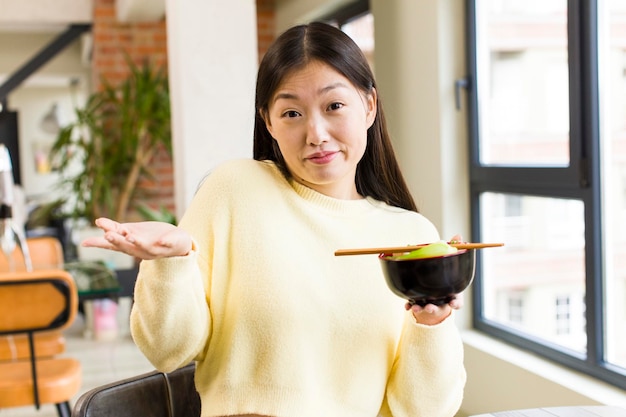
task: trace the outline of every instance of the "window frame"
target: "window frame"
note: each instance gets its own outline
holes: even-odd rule
[[[330,24],[334,24],[339,28],[348,23],[370,12],[371,12],[369,0],[356,0],[343,6],[327,14],[320,17],[319,19]]]
[[[466,0],[468,93],[468,128],[469,140],[471,231],[474,241],[481,241],[480,195],[485,192],[507,193],[541,197],[563,198],[581,200],[585,208],[585,286],[587,350],[585,355],[542,340],[513,328],[486,319],[483,314],[481,255],[479,250],[475,281],[473,285],[473,325],[477,330],[534,353],[622,388],[626,389],[626,371],[605,361],[604,278],[601,206],[600,162],[600,142],[598,58],[598,0],[568,0],[567,22],[569,80],[570,164],[566,167],[546,167],[481,165],[479,158],[479,102],[477,92],[481,89],[477,76],[477,29],[476,0]]]

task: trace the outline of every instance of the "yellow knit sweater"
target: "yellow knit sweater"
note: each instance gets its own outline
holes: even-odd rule
[[[462,344],[452,316],[437,326],[419,326],[403,307],[405,301],[392,294],[387,287],[376,255],[335,257],[334,250],[342,248],[393,246],[430,242],[440,239],[435,227],[420,214],[388,206],[372,199],[336,200],[294,182],[285,180],[273,163],[239,159],[222,165],[208,176],[179,224],[194,237],[196,249],[187,256],[141,262],[130,323],[134,340],[156,368],[167,372],[197,360],[196,385],[202,400],[202,417],[252,413],[280,417],[375,417],[379,415],[399,417],[452,417],[460,406],[465,380]]]

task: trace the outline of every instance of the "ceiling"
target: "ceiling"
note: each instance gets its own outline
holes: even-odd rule
[[[93,1],[79,0],[0,0],[0,32],[17,34],[24,33],[59,33],[65,30],[70,24],[91,24],[93,15]],[[160,20],[165,13],[165,0],[116,0],[116,17],[121,22],[141,22]]]
[[[36,59],[35,55],[43,47],[62,35],[73,25],[91,24],[93,16],[93,1],[85,0],[0,0],[0,42],[12,48],[3,48],[5,53],[0,55],[0,60],[11,56],[8,50],[17,47],[22,49],[22,53],[31,54],[26,56],[12,55],[11,62],[0,62],[0,90],[7,79],[14,76],[20,65],[25,65],[29,60]],[[165,12],[165,0],[115,0],[117,19],[121,22],[140,22],[160,20]],[[72,74],[63,76],[49,75],[38,73],[28,77],[28,82],[46,85],[67,84],[67,77],[73,78]],[[83,64],[88,65],[91,47],[91,38],[87,33],[81,36],[80,45]],[[40,39],[40,46],[32,46],[36,39]]]
[[[68,25],[75,23],[91,23],[93,11],[92,2],[83,0],[30,0],[26,1],[0,0],[0,32],[14,33],[18,36],[22,33],[59,33],[66,29]]]

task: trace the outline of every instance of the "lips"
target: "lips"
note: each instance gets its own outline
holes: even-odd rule
[[[325,164],[331,162],[339,152],[335,151],[333,152],[318,152],[310,155],[306,157],[307,160],[313,163],[318,164]]]

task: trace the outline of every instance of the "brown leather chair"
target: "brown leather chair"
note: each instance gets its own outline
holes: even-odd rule
[[[37,237],[26,239],[34,269],[62,269],[64,261],[64,256],[62,246],[59,240],[54,237]],[[5,361],[23,360],[28,359],[30,354],[26,334],[0,337],[0,362]],[[35,335],[36,352],[38,357],[51,357],[65,351],[66,341],[61,331],[51,331],[49,332],[42,332]],[[12,255],[12,262],[15,271],[25,272],[26,268],[23,255],[20,249],[16,248]],[[0,253],[0,281],[3,273],[10,272],[9,262],[5,256]]]
[[[21,360],[0,362],[0,408],[34,405],[38,410],[41,404],[51,403],[56,405],[59,417],[70,417],[70,410],[69,400],[79,393],[81,382],[81,367],[78,360],[71,358],[54,357],[50,358],[38,358],[37,348],[33,341],[36,334],[43,331],[62,330],[71,324],[75,317],[78,303],[77,290],[72,276],[64,270],[55,269],[27,272],[4,273],[0,277],[0,335],[26,334],[30,352],[27,360]]]
[[[200,417],[200,399],[194,384],[195,365],[191,364],[170,373],[165,373],[154,371],[95,388],[83,394],[77,401],[73,409],[72,417],[132,417],[139,416],[162,417]]]

